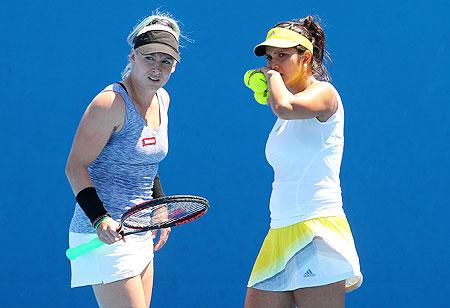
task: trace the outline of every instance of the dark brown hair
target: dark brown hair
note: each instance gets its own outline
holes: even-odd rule
[[[273,27],[287,28],[301,34],[310,40],[313,45],[313,50],[312,73],[316,79],[324,81],[331,81],[331,78],[324,64],[324,60],[330,62],[331,58],[325,48],[325,34],[322,28],[316,20],[318,17],[308,16],[306,17],[295,20],[278,23],[278,24]],[[300,45],[296,47],[300,54],[303,54],[306,48]]]

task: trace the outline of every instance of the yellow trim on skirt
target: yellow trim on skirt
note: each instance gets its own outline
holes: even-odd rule
[[[269,230],[254,265],[248,284],[249,287],[272,277],[284,270],[289,260],[298,252],[308,245],[317,236],[328,238],[327,234],[340,241],[339,246],[348,246],[354,249],[354,243],[350,227],[345,216],[334,216],[332,217],[324,217],[316,218],[304,221],[288,226]]]

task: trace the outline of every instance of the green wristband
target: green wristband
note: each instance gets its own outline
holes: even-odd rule
[[[99,218],[94,224],[94,228],[97,230],[100,224],[108,218],[110,218],[110,216],[106,214],[107,215],[104,215],[100,217]]]

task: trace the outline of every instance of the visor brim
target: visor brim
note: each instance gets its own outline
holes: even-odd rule
[[[180,62],[180,55],[171,47],[165,44],[159,43],[152,43],[144,45],[143,45],[137,48],[136,50],[142,54],[162,53],[167,54],[174,58],[177,62]]]
[[[254,52],[256,56],[264,56],[266,53],[266,48],[267,46],[274,47],[285,48],[289,48],[294,47],[299,45],[299,42],[294,42],[289,40],[283,39],[269,39],[258,45],[254,48]]]

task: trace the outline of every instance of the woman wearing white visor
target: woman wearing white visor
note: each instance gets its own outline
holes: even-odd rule
[[[274,180],[270,203],[271,220],[270,228],[256,260],[249,280],[245,304],[246,308],[282,307],[323,308],[344,307],[345,293],[359,287],[362,281],[358,257],[351,232],[343,210],[339,175],[344,143],[344,112],[340,96],[332,84],[323,63],[325,52],[325,33],[312,16],[297,20],[279,23],[269,30],[265,41],[254,48],[256,56],[266,56],[268,66],[258,69],[266,75],[269,97],[268,102],[273,112],[278,118],[268,138],[266,149],[267,160],[274,169]]]

